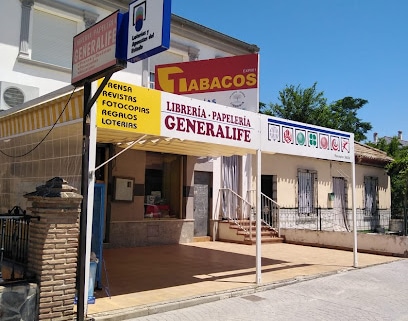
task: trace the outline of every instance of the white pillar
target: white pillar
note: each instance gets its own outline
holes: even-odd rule
[[[357,226],[356,211],[356,207],[355,186],[355,155],[353,155],[353,160],[351,164],[352,166],[352,201],[353,221],[353,265],[354,267],[358,267],[357,248]]]
[[[257,164],[256,169],[257,167],[256,180],[256,199],[257,197],[256,204],[256,284],[260,284],[262,282],[261,273],[262,269],[261,260],[261,207],[261,151],[259,148],[257,151]]]
[[[85,293],[84,300],[85,298],[85,311],[87,311],[89,285],[90,263],[91,246],[92,236],[93,213],[94,201],[94,195],[95,173],[96,151],[96,129],[97,131],[96,122],[96,105],[94,104],[91,109],[89,114],[90,118],[89,151],[89,157],[88,188],[87,211],[87,221],[86,238],[85,261],[85,285],[84,289]],[[93,95],[97,90],[96,86],[96,82],[93,82],[91,91]]]

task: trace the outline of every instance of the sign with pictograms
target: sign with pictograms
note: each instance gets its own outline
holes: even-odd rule
[[[265,115],[260,115],[261,119],[261,150],[264,152],[279,153],[340,161],[347,162],[352,162],[354,155],[354,134],[335,130],[273,117]]]

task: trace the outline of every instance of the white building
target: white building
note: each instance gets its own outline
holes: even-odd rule
[[[0,9],[0,27],[5,31],[0,34],[0,49],[2,53],[0,64],[0,131],[0,161],[0,211],[4,212],[15,205],[26,206],[23,196],[53,177],[60,176],[80,190],[81,180],[83,91],[80,87],[74,91],[70,85],[71,75],[72,40],[75,35],[119,9],[123,12],[128,10],[127,1],[7,0]],[[221,148],[211,151],[193,152],[193,144],[169,142],[166,146],[161,138],[143,142],[122,154],[96,172],[96,179],[102,196],[101,219],[105,222],[102,237],[107,246],[115,247],[190,242],[196,237],[209,236],[219,237],[217,223],[221,216],[228,218],[249,218],[243,207],[253,206],[254,198],[250,191],[255,190],[255,166],[250,157],[244,156],[254,150]],[[351,169],[340,162],[278,154],[263,154],[262,165],[262,191],[279,205],[285,228],[318,228],[319,209],[330,220],[322,225],[335,230],[349,229],[351,216],[351,191]],[[154,66],[161,64],[258,53],[258,47],[173,15],[171,21],[171,36],[170,49],[143,61],[128,65],[126,69],[112,75],[115,81],[151,88],[154,83]],[[387,225],[390,209],[390,184],[383,165],[390,161],[386,156],[357,143],[356,147],[357,179],[357,208],[361,211],[360,228],[365,229]],[[96,163],[100,164],[122,151],[124,143],[141,138],[136,136],[126,137],[103,131],[97,139]],[[228,187],[229,203],[221,207],[222,187]],[[130,195],[120,195],[122,183],[131,187]],[[335,214],[334,204],[341,204],[341,214]],[[223,158],[232,155],[243,155],[243,157]],[[304,190],[307,182],[313,185]],[[299,209],[307,203],[307,209]]]
[[[0,194],[1,211],[5,212],[15,204],[26,207],[23,195],[53,177],[60,176],[79,189],[81,184],[82,131],[81,127],[83,90],[78,88],[70,99],[72,39],[75,35],[119,9],[125,13],[128,9],[127,1],[22,1],[14,0],[1,5],[1,27],[11,33],[2,33],[0,43],[3,58],[0,63],[1,74],[0,79],[1,97],[2,137],[11,137],[1,141],[2,159],[1,175],[3,182]],[[97,172],[97,181],[103,185],[106,202],[104,212],[105,224],[104,239],[113,246],[172,243],[192,240],[193,236],[209,235],[209,223],[216,198],[212,199],[210,192],[214,186],[220,188],[220,180],[213,174],[213,166],[220,167],[221,158],[186,156],[192,153],[177,154],[177,149],[163,150],[152,145],[136,151],[130,150]],[[181,62],[255,53],[259,51],[258,47],[230,37],[172,14],[170,49],[143,61],[132,64],[122,71],[115,73],[112,78],[129,84],[151,88],[154,84],[154,69],[157,64]],[[181,219],[176,224],[174,220],[161,221],[160,228],[169,232],[153,238],[146,233],[146,225],[152,226],[150,218],[151,208],[145,205],[152,191],[162,199],[161,210],[168,217]],[[195,172],[204,183],[207,192],[202,195],[206,213],[200,212],[201,226],[194,234],[193,187],[195,183]],[[131,203],[115,201],[112,189],[116,188],[119,177],[131,177],[134,185]],[[116,143],[110,145],[101,140],[97,148],[97,163],[101,163],[122,150]],[[32,152],[23,157],[7,157],[22,155],[43,139],[61,113],[65,103],[67,104],[59,122],[43,142]],[[140,227],[144,232],[135,238],[133,233],[122,233],[133,224]],[[24,129],[14,125],[14,121],[25,123]],[[135,171],[132,162],[137,162],[139,171]],[[133,236],[131,240],[124,240],[123,235]],[[188,232],[183,232],[187,225]]]

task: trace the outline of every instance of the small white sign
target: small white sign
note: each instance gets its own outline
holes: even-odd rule
[[[136,62],[165,50],[169,48],[170,40],[170,29],[171,9],[170,0],[137,0],[129,4],[128,44],[128,49],[127,53],[128,61],[132,62]]]

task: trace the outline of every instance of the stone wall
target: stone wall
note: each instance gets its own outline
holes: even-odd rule
[[[19,283],[17,284],[11,284],[3,286],[0,286],[0,320],[5,321],[32,321],[37,319],[38,313],[37,309],[38,287],[36,284],[28,283]]]
[[[42,186],[37,187],[36,191],[24,196],[33,204],[29,209],[33,216],[39,218],[31,220],[29,235],[28,268],[34,275],[39,288],[38,309],[38,320],[42,321],[65,320],[72,320],[74,316],[74,301],[76,289],[77,255],[78,251],[79,219],[82,196],[76,193],[76,189],[68,185],[66,181],[57,177],[48,181]]]
[[[110,248],[129,247],[174,244],[185,243],[189,243],[193,241],[194,231],[194,220],[164,219],[157,219],[132,222],[112,222],[110,226],[110,243],[106,246]]]

